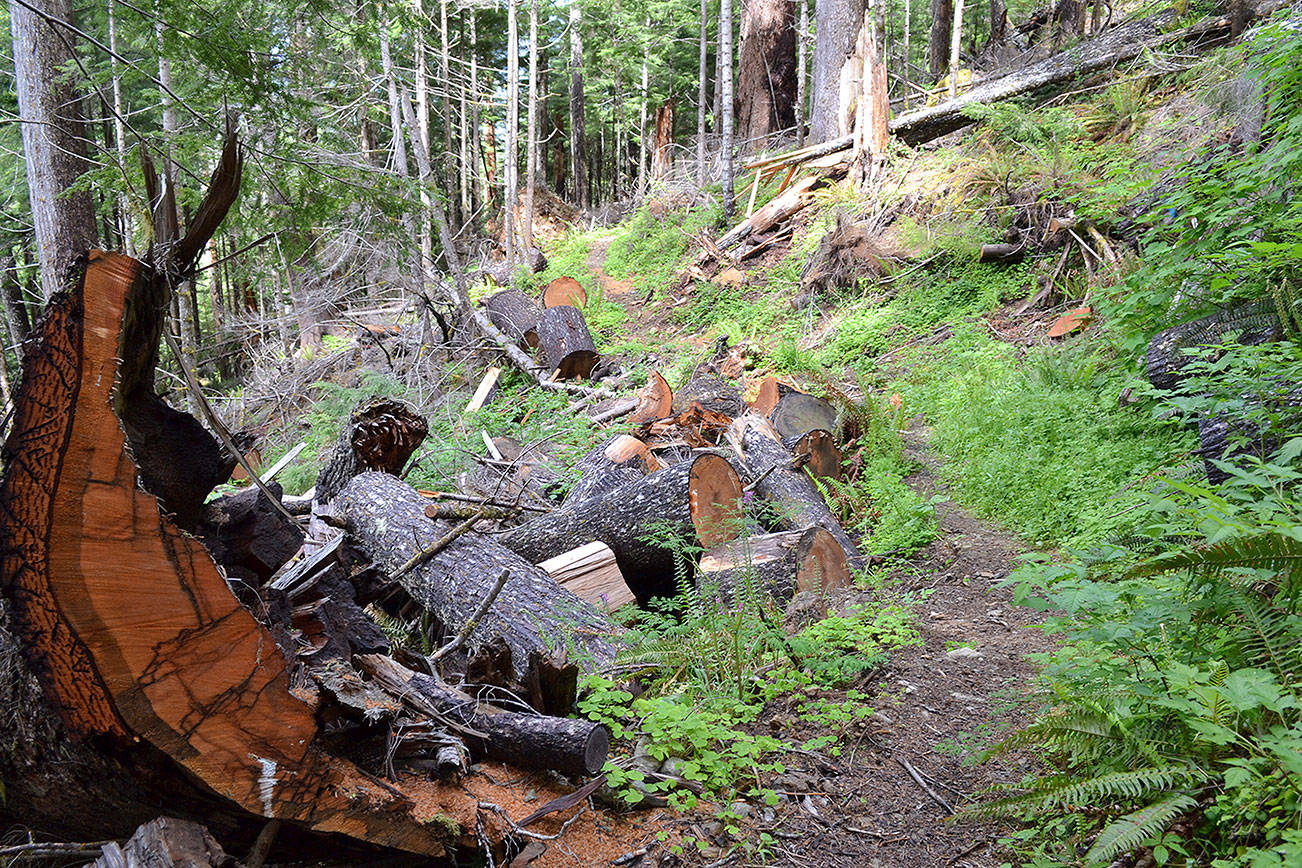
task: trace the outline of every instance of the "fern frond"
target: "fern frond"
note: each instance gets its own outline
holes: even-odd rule
[[[1237,607],[1243,634],[1238,643],[1250,658],[1250,664],[1273,671],[1284,684],[1302,677],[1302,661],[1296,653],[1298,641],[1296,618],[1274,609],[1253,596],[1238,591],[1233,598]]]
[[[1176,793],[1116,820],[1103,829],[1086,855],[1086,862],[1105,863],[1119,854],[1130,850],[1163,831],[1177,815],[1198,805],[1196,800],[1188,794]]]
[[[1084,780],[1068,775],[1056,775],[1036,781],[1028,792],[976,806],[966,812],[976,816],[1004,816],[1026,812],[1043,812],[1061,807],[1104,801],[1119,801],[1132,802],[1194,783],[1206,775],[1188,766],[1167,766],[1106,774]]]
[[[1101,714],[1085,712],[1070,712],[1049,715],[1010,735],[988,750],[986,756],[994,756],[1025,747],[1048,747],[1080,753],[1101,750],[1106,743],[1108,750],[1122,737],[1111,719]]]
[[[1157,558],[1138,565],[1131,570],[1131,576],[1148,576],[1185,569],[1208,578],[1216,578],[1229,569],[1243,567],[1272,570],[1278,574],[1280,586],[1289,586],[1302,582],[1302,542],[1279,533],[1272,532],[1237,538],[1203,549],[1189,550]]]

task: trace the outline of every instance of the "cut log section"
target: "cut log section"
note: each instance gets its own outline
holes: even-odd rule
[[[562,638],[598,662],[613,660],[612,626],[598,611],[571,592],[563,589],[545,572],[491,538],[471,532],[461,535],[422,564],[397,577],[400,584],[416,602],[425,607],[450,635],[464,627],[493,588],[503,569],[511,573],[508,581],[469,638],[467,648],[472,657],[500,640],[510,649],[510,671],[517,683],[527,683],[530,652],[544,652]],[[426,518],[427,501],[416,490],[395,477],[380,473],[364,473],[352,479],[336,498],[335,506],[346,516],[350,533],[363,551],[383,572],[394,574],[450,530],[453,524]]]
[[[397,475],[428,434],[428,425],[424,417],[407,402],[391,397],[372,397],[361,401],[351,414],[348,423],[341,431],[335,449],[320,472],[315,485],[316,499],[323,504],[335,496],[352,477],[364,471],[378,471]]]
[[[226,868],[234,863],[205,827],[194,822],[160,817],[139,827],[123,847],[112,841],[104,844],[99,858],[83,868],[143,868],[147,866],[184,866],[188,868]]]
[[[388,693],[401,697],[418,712],[437,719],[445,719],[481,735],[463,734],[465,741],[474,756],[515,764],[523,768],[550,769],[573,777],[598,774],[609,754],[609,733],[604,726],[585,720],[505,711],[491,705],[479,703],[465,692],[452,688],[431,676],[415,672],[382,655],[357,655],[359,666]]]
[[[586,292],[580,283],[574,278],[567,276],[561,276],[551,281],[544,290],[542,296],[542,305],[544,309],[560,306],[585,307],[587,302]]]
[[[802,530],[776,533],[733,541],[711,549],[703,555],[698,566],[698,584],[716,589],[725,601],[732,602],[748,587],[765,592],[781,603],[787,602],[797,593],[804,591],[823,591],[851,586],[851,577],[844,550],[831,534],[822,528],[812,527]]]
[[[619,568],[612,550],[603,543],[594,541],[542,562],[538,566],[545,571],[559,584],[593,605],[609,612],[635,601],[635,597],[629,589]]]
[[[70,744],[91,738],[101,753],[119,757],[118,776],[142,775],[151,782],[148,800],[165,799],[182,816],[271,817],[412,852],[441,856],[459,833],[434,822],[442,809],[438,799],[408,800],[318,747],[314,706],[291,693],[289,676],[273,636],[240,606],[203,546],[160,511],[160,499],[141,488],[133,455],[144,454],[134,441],[129,452],[120,412],[152,379],[169,284],[167,276],[146,277],[139,262],[122,256],[94,253],[75,291],[56,300],[46,316],[41,342],[29,348],[23,386],[16,402],[13,432],[5,445],[6,470],[0,492],[0,566],[15,635],[51,703],[57,708]],[[140,815],[140,806],[82,806],[85,814],[112,809],[120,824]],[[130,790],[106,780],[104,788],[120,797]]]
[[[694,404],[710,412],[732,417],[739,415],[744,407],[739,386],[735,382],[716,374],[698,370],[674,395],[672,408],[675,415],[680,415],[688,411]]]
[[[836,434],[841,430],[839,423],[839,415],[835,407],[826,400],[800,392],[792,391],[781,398],[769,417],[773,427],[781,439],[786,440],[800,437],[812,431],[821,430]]]
[[[589,377],[599,357],[581,311],[577,308],[569,305],[560,305],[545,309],[538,326],[540,356],[545,365],[555,370],[557,378],[564,380]]]
[[[571,504],[596,496],[602,495],[625,484],[636,481],[655,471],[662,469],[662,465],[643,441],[629,435],[622,434],[614,436],[579,460],[573,469],[579,477],[565,499],[565,504]]]
[[[541,308],[522,292],[515,290],[505,290],[487,297],[482,302],[492,324],[523,347],[536,347],[538,343],[537,327],[542,315]]]
[[[979,252],[978,261],[982,263],[1000,262],[1015,263],[1023,260],[1027,251],[1027,245],[1023,243],[996,243],[982,245]]]
[[[1146,354],[1146,367],[1149,381],[1156,389],[1171,390],[1177,386],[1182,376],[1181,371],[1192,358],[1185,350],[1219,343],[1231,332],[1236,333],[1238,342],[1244,345],[1257,345],[1282,340],[1284,333],[1275,306],[1270,299],[1246,303],[1190,322],[1186,322],[1161,331],[1150,340]]]
[[[626,420],[631,424],[643,425],[672,415],[674,394],[667,382],[658,371],[651,371],[646,384],[638,393],[639,405]]]
[[[803,459],[804,466],[810,474],[816,477],[831,478],[838,480],[842,478],[842,453],[831,433],[821,428],[808,432],[795,439],[791,446],[792,453],[798,459]]]
[[[751,411],[767,418],[771,415],[781,399],[797,390],[773,377],[766,377],[760,384],[756,398],[750,405]]]
[[[641,604],[654,597],[676,596],[678,589],[675,576],[675,549],[706,549],[736,537],[743,522],[741,479],[726,460],[716,455],[703,455],[652,474],[602,495],[566,506],[502,533],[498,541],[532,562],[541,562],[595,540],[611,547],[627,584]]]
[[[791,468],[793,456],[783,445],[771,425],[761,417],[749,412],[734,423],[731,441],[740,448],[739,455],[755,481],[755,490],[757,495],[774,503],[780,515],[780,527],[790,530],[802,529],[814,525],[827,530],[841,546],[852,569],[859,569],[867,562],[828,508],[820,492],[803,469],[795,470]]]

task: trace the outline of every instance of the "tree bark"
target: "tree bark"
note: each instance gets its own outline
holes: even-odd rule
[[[594,344],[581,311],[569,305],[556,305],[545,309],[537,325],[537,330],[540,361],[556,372],[556,378],[563,380],[588,378],[598,359]]]
[[[735,212],[733,158],[734,105],[733,82],[732,25],[732,0],[721,0],[719,28],[721,83],[720,87],[721,101],[721,144],[722,190],[723,208],[725,221],[731,220]]]
[[[667,181],[672,170],[673,150],[674,100],[670,99],[661,105],[656,111],[654,149],[651,168],[651,178],[653,184]]]
[[[342,427],[335,449],[326,459],[315,483],[315,500],[320,503],[329,502],[354,476],[367,471],[377,471],[398,475],[428,434],[428,422],[411,405],[398,399],[383,397],[372,397],[363,400],[350,413],[347,423]]]
[[[507,42],[507,92],[505,153],[503,157],[504,181],[503,230],[505,242],[505,256],[509,274],[510,285],[514,287],[517,244],[518,169],[519,83],[519,49],[517,12],[519,0],[507,0],[508,29]]]
[[[466,642],[468,655],[488,654],[498,639],[511,649],[511,673],[520,685],[528,681],[532,652],[550,657],[549,644],[561,640],[572,643],[580,654],[604,664],[614,657],[613,628],[601,614],[570,592],[560,588],[548,574],[492,538],[471,532],[460,536],[423,563],[396,579],[412,598],[436,617],[444,632],[452,636],[469,621],[505,569],[511,573],[509,579]],[[335,499],[335,504],[348,521],[350,533],[376,565],[392,575],[451,528],[451,523],[426,517],[427,501],[408,485],[390,474],[367,472],[353,478]]]
[[[795,25],[795,8],[791,0],[745,0],[742,5],[741,46],[738,67],[737,100],[738,104],[737,131],[744,150],[760,150],[760,140],[773,133],[790,129],[795,123],[798,86],[798,43]]]
[[[488,311],[491,322],[505,334],[515,340],[522,347],[538,345],[537,327],[542,315],[542,309],[519,290],[504,290],[484,299],[483,306]]]
[[[540,562],[594,540],[605,543],[614,551],[619,567],[635,596],[644,604],[650,598],[677,595],[676,565],[697,546],[708,547],[734,538],[741,527],[741,484],[734,469],[720,456],[702,455],[631,482],[606,494],[573,503],[502,533],[499,542],[533,562]]]
[[[581,209],[589,208],[591,201],[588,179],[586,145],[586,114],[583,71],[583,50],[581,5],[577,0],[569,5],[570,75],[569,97],[571,173],[574,203]]]
[[[820,526],[777,533],[729,542],[705,552],[698,566],[698,584],[714,588],[726,603],[734,603],[750,588],[767,593],[780,603],[786,603],[797,593],[804,591],[822,592],[851,586],[851,578],[844,551],[832,535]]]
[[[648,121],[650,49],[650,19],[648,15],[643,30],[643,49],[641,69],[641,83],[639,107],[639,139],[637,189],[639,195],[645,195],[647,190],[647,181],[648,159],[650,147],[647,125]]]
[[[576,463],[573,469],[579,477],[567,495],[563,505],[572,505],[594,497],[603,495],[626,484],[642,479],[650,473],[663,468],[660,463],[641,440],[624,434],[614,436],[587,454]]]
[[[807,45],[809,28],[808,15],[808,0],[798,0],[800,9],[797,30],[797,68],[795,118],[797,138],[797,147],[803,147],[806,139],[807,65]]]
[[[932,18],[928,46],[928,70],[934,80],[938,80],[944,75],[948,61],[950,40],[952,35],[954,11],[953,0],[931,0],[931,14]]]
[[[529,72],[527,106],[526,159],[526,185],[523,236],[526,259],[530,256],[533,240],[534,204],[538,162],[537,146],[538,142],[538,77],[537,70],[539,55],[537,46],[538,34],[537,0],[529,0]]]
[[[952,34],[949,57],[949,96],[951,101],[957,94],[960,64],[960,55],[964,8],[964,0],[954,0],[954,8],[952,26]]]
[[[708,17],[707,0],[700,0],[699,19],[698,79],[698,111],[697,115],[696,170],[698,186],[705,187],[707,174],[706,165],[706,111],[707,89]]]
[[[853,51],[858,32],[863,20],[864,0],[821,0],[815,4],[815,28],[817,36],[814,49],[810,120],[810,138],[815,142],[823,142],[838,135],[839,82],[842,66]]]
[[[43,296],[47,301],[63,288],[68,271],[82,253],[95,245],[97,236],[94,204],[89,190],[70,192],[81,175],[91,168],[86,155],[86,127],[80,112],[82,102],[68,71],[73,65],[73,36],[64,25],[75,21],[70,0],[10,0],[9,8],[19,117]]]

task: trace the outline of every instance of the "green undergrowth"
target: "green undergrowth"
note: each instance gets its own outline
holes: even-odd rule
[[[714,231],[722,217],[721,207],[715,204],[702,208],[662,210],[655,201],[642,206],[633,216],[618,227],[606,257],[605,270],[612,276],[631,281],[639,292],[648,295],[661,292],[672,284],[689,251],[694,249],[691,238],[696,233],[705,230]]]
[[[912,598],[883,598],[819,620],[790,637],[782,630],[782,612],[771,597],[743,582],[738,597],[721,598],[713,587],[692,582],[676,600],[656,601],[638,614],[616,668],[626,676],[635,675],[640,692],[635,696],[621,680],[594,674],[584,678],[579,709],[591,719],[607,724],[625,756],[607,763],[608,782],[628,805],[640,804],[648,794],[665,796],[673,807],[689,810],[702,800],[722,804],[739,797],[776,805],[778,795],[761,784],[762,777],[782,773],[791,749],[822,749],[839,756],[842,749],[836,736],[793,743],[759,731],[755,723],[768,703],[793,692],[844,690],[884,663],[888,651],[921,643],[913,624]],[[870,715],[869,695],[851,688],[840,700],[801,704],[800,712],[811,726],[830,726]],[[674,757],[676,777],[658,774],[653,766]]]
[[[954,325],[953,336],[937,348],[915,353],[900,387],[909,407],[922,411],[931,430],[930,444],[946,457],[943,471],[961,501],[1040,543],[1078,545],[1101,541],[1124,525],[1126,511],[1143,498],[1146,481],[1161,469],[1188,462],[1187,452],[1196,444],[1188,433],[1154,420],[1149,406],[1120,407],[1118,397],[1131,380],[1121,364],[1088,344],[1036,348],[1021,358],[1015,347],[993,340],[979,321]]]

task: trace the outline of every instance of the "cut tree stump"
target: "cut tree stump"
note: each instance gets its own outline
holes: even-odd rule
[[[567,304],[547,308],[539,322],[538,331],[540,356],[545,365],[555,370],[557,379],[566,380],[580,378],[589,378],[598,358],[594,343],[588,330],[582,312],[577,308]]]
[[[370,397],[362,400],[351,413],[348,423],[341,431],[335,448],[318,475],[315,487],[315,499],[322,504],[328,502],[357,474],[367,471],[379,471],[395,475],[399,473],[428,434],[428,422],[412,405],[399,399],[387,397]]]
[[[623,485],[640,479],[652,472],[662,469],[662,465],[643,441],[626,434],[618,434],[587,454],[575,464],[574,469],[579,478],[566,497],[564,503],[570,504],[604,494]]]
[[[782,443],[771,425],[761,417],[749,412],[734,423],[731,439],[735,447],[740,447],[739,456],[750,472],[750,477],[756,480],[755,489],[757,495],[774,503],[780,516],[779,524],[783,529],[796,530],[815,525],[827,530],[841,546],[852,569],[858,569],[866,564],[866,560],[829,509],[817,487],[803,469],[791,469],[793,455]]]
[[[544,309],[560,306],[572,306],[578,308],[586,307],[587,299],[586,292],[580,283],[574,278],[567,276],[554,278],[545,288],[542,295],[542,305]]]
[[[711,549],[702,556],[698,566],[698,584],[715,587],[725,602],[734,602],[747,586],[767,593],[780,603],[788,602],[796,593],[804,591],[824,591],[851,586],[851,577],[844,550],[829,532],[818,526],[802,530],[783,532],[737,540]]]
[[[165,798],[173,811],[234,828],[256,816],[290,821],[305,830],[334,832],[374,844],[442,856],[459,834],[435,821],[446,801],[403,798],[319,747],[314,705],[292,693],[286,666],[272,635],[235,599],[205,548],[162,511],[159,497],[143,489],[134,456],[154,459],[126,437],[121,417],[151,384],[170,281],[126,257],[95,252],[74,291],[55,300],[46,316],[40,342],[29,347],[24,382],[16,402],[13,432],[3,448],[7,467],[0,490],[0,567],[13,635],[52,707],[68,745],[49,752],[74,752],[84,740],[103,758],[79,774],[103,773],[109,779],[76,786],[54,802],[100,787],[105,802],[54,807],[23,800],[29,821],[46,813],[79,811],[86,826],[137,825],[141,814]],[[40,790],[29,781],[46,771],[28,768],[22,778],[5,776],[10,802]],[[131,789],[134,775],[147,790]]]
[[[1273,302],[1269,299],[1246,303],[1188,322],[1165,329],[1152,337],[1146,350],[1146,370],[1150,383],[1157,389],[1172,390],[1179,384],[1184,366],[1193,359],[1185,350],[1221,343],[1228,333],[1237,333],[1237,342],[1244,345],[1258,345],[1281,340],[1285,335]]]
[[[450,637],[469,621],[505,569],[511,576],[465,644],[471,657],[488,653],[499,639],[511,651],[511,674],[518,683],[528,683],[531,652],[548,653],[549,647],[572,645],[580,655],[604,663],[614,658],[614,629],[604,616],[573,593],[560,587],[548,574],[492,538],[472,532],[460,536],[424,563],[397,578],[409,595],[433,615]],[[353,478],[336,498],[335,505],[346,518],[351,537],[382,571],[392,575],[453,527],[451,522],[430,520],[425,513],[428,502],[414,488],[388,474],[368,472]]]
[[[603,543],[594,541],[539,563],[538,567],[545,571],[561,585],[590,603],[608,612],[635,601],[635,597],[629,589],[619,568],[613,551]]]
[[[537,327],[542,315],[542,309],[522,292],[515,290],[504,290],[485,298],[482,303],[488,314],[490,320],[502,333],[515,340],[522,347],[536,347],[538,343]]]
[[[736,537],[742,523],[740,479],[726,460],[716,455],[704,455],[659,471],[604,494],[568,505],[500,534],[499,542],[531,561],[540,562],[595,540],[609,545],[630,589],[641,604],[654,597],[670,597],[679,593],[675,575],[676,556],[673,547],[708,548]]]

